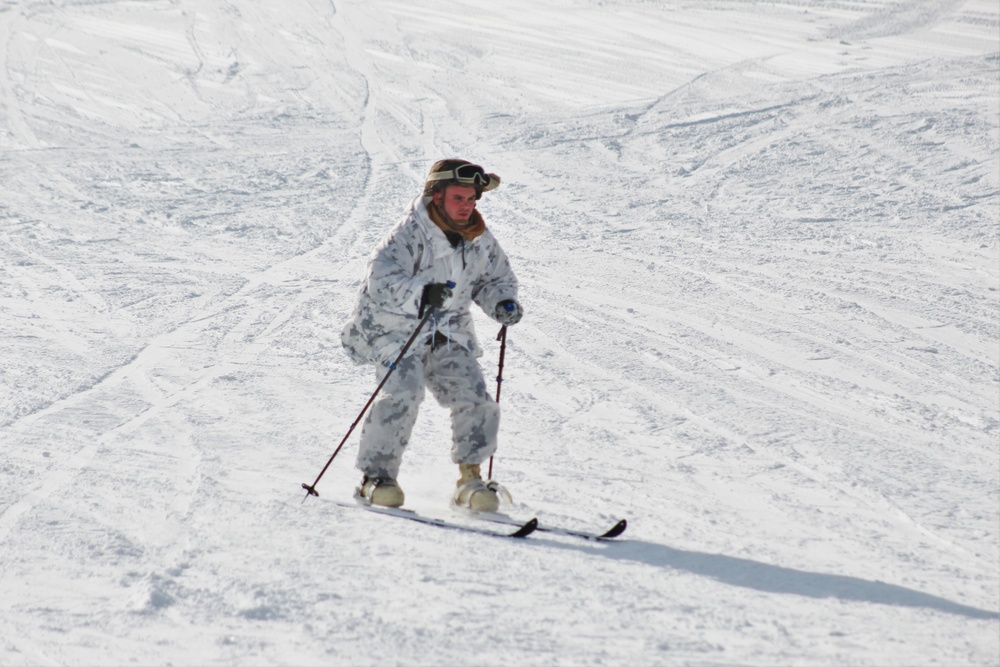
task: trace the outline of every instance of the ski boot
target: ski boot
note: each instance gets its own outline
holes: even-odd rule
[[[499,485],[494,482],[487,483],[482,480],[479,464],[459,464],[460,478],[456,484],[453,500],[457,506],[470,509],[476,512],[496,512],[499,507],[500,499],[497,492]],[[505,497],[509,499],[509,495],[504,491]]]
[[[370,504],[393,508],[401,507],[405,500],[405,495],[395,479],[380,477],[369,477],[365,475],[362,480],[361,486],[356,489],[356,497]]]

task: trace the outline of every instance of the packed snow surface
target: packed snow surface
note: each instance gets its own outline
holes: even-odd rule
[[[477,2],[358,0],[0,0],[0,665],[995,665],[1000,663],[1000,11],[996,0],[711,1],[580,0]],[[313,481],[375,387],[373,368],[352,366],[338,343],[369,254],[416,194],[432,161],[454,155],[477,161],[504,178],[479,206],[519,273],[526,318],[509,332],[496,477],[515,494],[509,514],[569,527],[604,529],[626,516],[631,528],[614,544],[540,534],[520,542],[449,531],[339,506],[357,484],[355,433],[306,502],[300,484]],[[473,521],[448,507],[455,478],[447,413],[428,398],[399,479],[413,508],[457,521]],[[485,375],[496,375],[498,324],[478,316]]]

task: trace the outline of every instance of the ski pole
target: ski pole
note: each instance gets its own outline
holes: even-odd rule
[[[503,325],[497,336],[496,340],[501,342],[499,359],[497,381],[496,402],[499,403],[503,378],[502,377],[503,372],[506,342],[507,326]],[[494,457],[490,456],[487,479],[492,479]]]
[[[355,428],[376,398],[390,376],[413,343],[426,323],[436,314],[437,309],[432,306],[421,320],[412,334],[405,344],[394,362],[389,365],[389,369],[339,444],[311,486],[303,482],[301,487],[307,491],[302,503],[311,495],[319,497],[315,487],[323,476]],[[449,287],[454,287],[454,283],[448,281]]]

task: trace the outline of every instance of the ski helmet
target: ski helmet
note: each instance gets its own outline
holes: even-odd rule
[[[479,199],[484,191],[491,191],[500,185],[501,180],[498,175],[486,172],[481,166],[458,158],[437,160],[431,168],[425,183],[423,196],[432,197],[437,192],[442,191],[449,185],[473,186],[476,190],[476,198]]]

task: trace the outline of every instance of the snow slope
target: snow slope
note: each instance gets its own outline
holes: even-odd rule
[[[287,664],[997,665],[1000,654],[1000,12],[995,1],[892,0],[662,3],[627,0],[480,3],[335,0],[0,0],[0,665]],[[454,154],[481,162],[505,180],[480,206],[516,265],[527,316],[508,336],[498,476],[516,495],[512,513],[579,527],[630,519],[626,540],[601,545],[537,535],[520,544],[450,532],[343,508],[324,500],[351,496],[356,434],[305,504],[299,484],[313,481],[374,387],[371,369],[351,366],[338,341],[368,254],[417,191],[431,161]],[[455,472],[448,459],[448,414],[428,401],[399,479],[414,506],[445,516]],[[497,368],[496,324],[479,318],[487,377]]]

